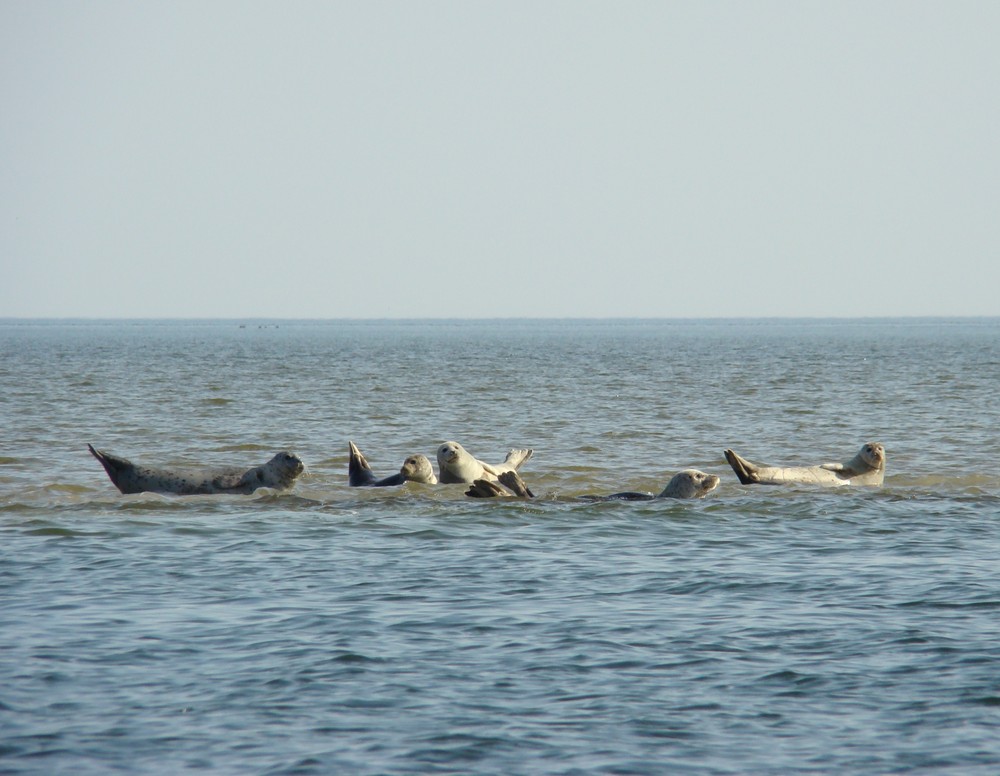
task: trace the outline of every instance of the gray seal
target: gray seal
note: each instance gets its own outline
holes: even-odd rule
[[[128,460],[96,449],[88,444],[89,451],[102,465],[114,485],[124,494],[150,492],[173,495],[226,494],[248,495],[261,488],[280,490],[288,489],[304,469],[303,461],[296,455],[287,451],[279,452],[267,463],[249,468],[235,468],[213,469],[209,468],[171,469],[152,468],[138,465]]]
[[[422,455],[415,455],[407,457],[398,473],[382,479],[377,479],[367,460],[354,443],[349,440],[349,484],[356,487],[365,486],[375,487],[398,486],[410,481],[427,484],[434,484],[438,482],[429,459]]]
[[[470,484],[479,478],[495,482],[500,474],[506,471],[516,471],[534,454],[532,449],[511,449],[502,463],[495,465],[487,464],[468,453],[462,445],[454,441],[446,441],[439,446],[436,456],[438,461],[440,482]]]
[[[605,496],[580,496],[581,501],[613,501],[617,500],[644,501],[669,498],[680,499],[704,497],[719,485],[720,477],[694,469],[686,469],[674,475],[661,493],[657,495],[639,492],[620,492]],[[515,470],[499,474],[498,482],[482,479],[477,479],[466,493],[467,496],[480,498],[491,497],[513,496],[523,498],[535,498],[533,494]]]
[[[730,449],[724,450],[724,455],[742,484],[776,484],[801,483],[832,487],[849,485],[864,486],[882,486],[884,478],[886,461],[885,448],[879,442],[867,442],[854,457],[844,463],[828,463],[810,466],[777,467],[764,464],[755,464],[740,456]]]
[[[644,501],[669,498],[680,499],[703,498],[720,484],[720,479],[717,475],[709,474],[696,469],[685,469],[674,475],[660,493],[656,495],[640,492],[624,492],[616,493],[606,496],[586,496],[581,498],[593,501],[610,501],[617,500]]]

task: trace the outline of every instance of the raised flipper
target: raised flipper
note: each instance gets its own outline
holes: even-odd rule
[[[515,470],[503,472],[499,476],[499,483],[483,479],[478,479],[474,481],[465,495],[478,498],[503,497],[513,496],[523,498],[534,498],[534,495]]]
[[[507,490],[496,482],[483,479],[475,479],[465,494],[467,496],[477,498],[507,497],[511,495]]]
[[[508,471],[499,475],[499,481],[506,487],[516,496],[523,498],[534,498],[534,494],[526,485],[520,475],[515,471]],[[528,456],[529,458],[531,453],[529,449]]]
[[[740,456],[730,449],[725,449],[724,454],[727,460],[742,484],[755,484],[760,482],[759,476],[756,471],[758,467]]]
[[[506,456],[501,467],[508,466],[517,471],[524,463],[530,459],[533,454],[533,449],[510,449]]]
[[[134,467],[132,463],[126,459],[98,450],[88,443],[88,448],[91,454],[100,462],[113,484],[121,490],[122,489],[121,480],[124,473],[132,471]]]
[[[361,486],[372,486],[376,483],[376,478],[369,464],[364,456],[353,442],[349,440],[349,484],[356,487]]]
[[[367,460],[353,442],[349,440],[349,484],[356,487],[361,486],[381,487],[402,485],[408,480],[402,472],[379,480],[375,476]]]

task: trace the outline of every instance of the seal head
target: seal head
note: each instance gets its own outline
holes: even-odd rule
[[[694,469],[686,469],[674,475],[657,498],[703,498],[720,484],[720,478],[716,475],[710,474]]]

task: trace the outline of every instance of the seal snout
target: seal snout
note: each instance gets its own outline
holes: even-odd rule
[[[885,455],[884,446],[880,443],[867,443],[863,448],[865,456],[872,465],[877,466],[883,465],[885,460]]]
[[[284,451],[278,454],[277,458],[282,465],[286,467],[297,475],[301,473],[305,467],[304,463],[300,457],[294,453],[288,451]]]

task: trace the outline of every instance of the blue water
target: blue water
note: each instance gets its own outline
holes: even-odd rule
[[[820,321],[398,321],[0,322],[0,773],[526,773],[583,774],[1000,773],[1000,439],[1000,319]],[[301,454],[309,470],[289,493],[210,497],[121,496],[86,450],[87,442],[145,464],[254,464],[287,447]],[[510,446],[536,450],[521,472],[538,500],[468,500],[459,486],[351,489],[346,478],[348,439],[356,441],[380,476],[394,473],[406,456],[455,438],[480,458],[499,461]],[[721,455],[725,446],[769,464],[846,460],[869,439],[886,444],[886,485],[877,489],[764,488],[740,485]],[[691,466],[721,475],[723,484],[704,500],[591,504],[574,497],[622,489],[659,491],[673,472]]]

